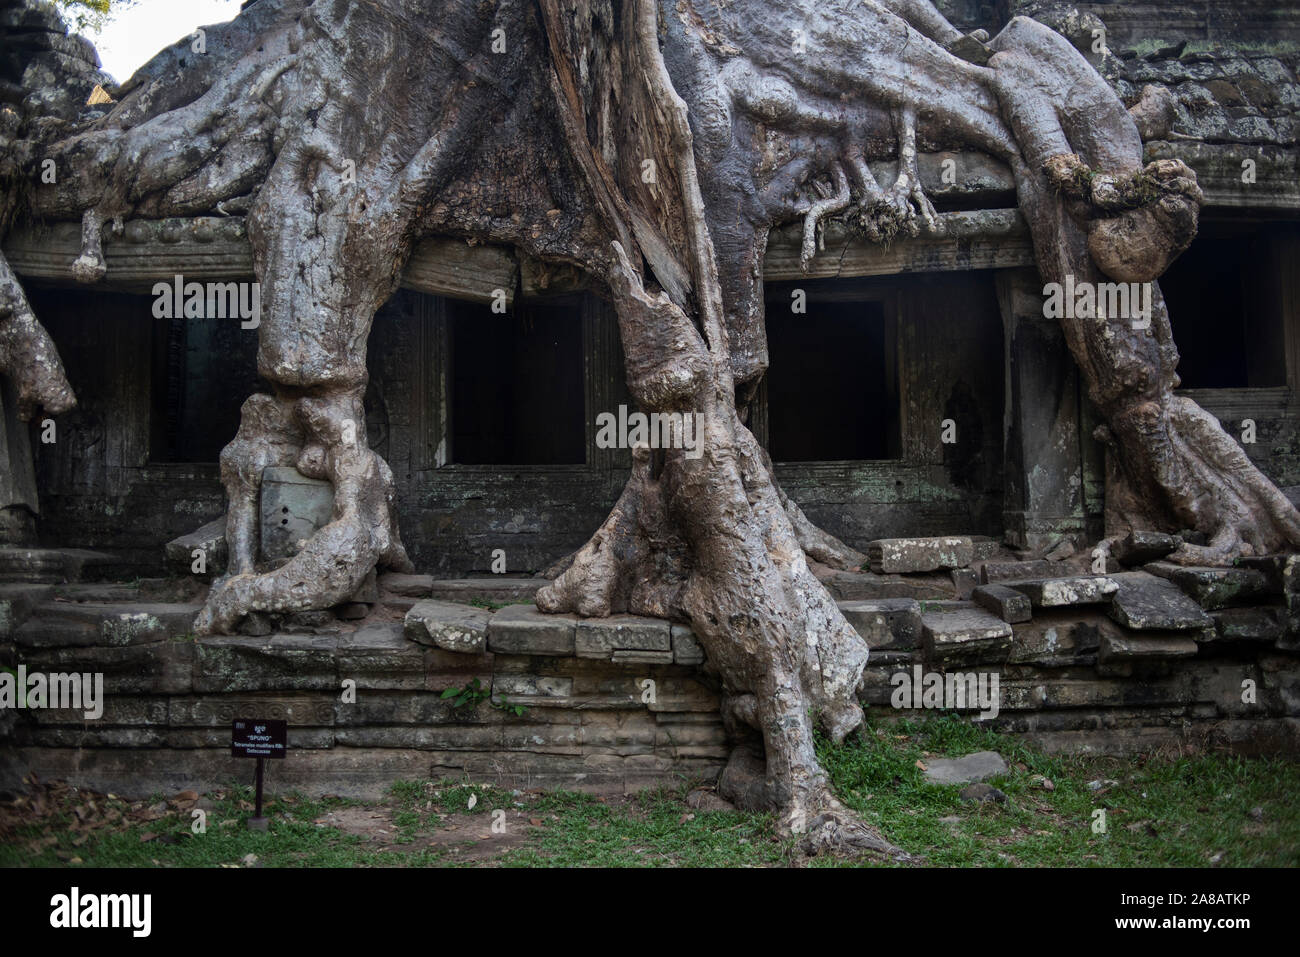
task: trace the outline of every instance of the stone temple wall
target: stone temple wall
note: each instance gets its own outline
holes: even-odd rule
[[[290,755],[270,768],[274,785],[319,794],[375,795],[395,779],[468,776],[509,786],[616,790],[715,778],[731,747],[718,710],[718,687],[704,654],[688,627],[632,616],[597,619],[542,615],[529,603],[541,579],[435,580],[427,576],[381,575],[373,591],[338,609],[262,620],[239,636],[196,638],[188,632],[202,588],[181,578],[127,584],[65,583],[73,557],[33,553],[25,565],[11,560],[0,588],[0,664],[26,674],[103,673],[106,706],[98,719],[70,708],[0,710],[0,790],[15,787],[26,772],[131,796],[213,786],[248,778],[248,764],[230,756],[231,720],[242,717],[287,719]],[[972,717],[984,709],[989,727],[1022,734],[1045,749],[1125,754],[1217,748],[1241,753],[1300,754],[1300,558],[1256,559],[1232,569],[1186,569],[1158,560],[1174,542],[1154,535],[1128,542],[1105,577],[1081,573],[1079,560],[1009,561],[989,544],[958,538],[884,541],[872,547],[873,572],[830,574],[825,583],[872,650],[859,697],[872,719],[887,722],[951,709]],[[970,698],[930,699],[924,688],[960,679]],[[974,692],[997,676],[997,696],[980,702]],[[457,708],[454,697],[464,688],[481,693]]]

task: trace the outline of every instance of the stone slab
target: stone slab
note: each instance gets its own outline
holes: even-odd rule
[[[184,572],[191,573],[196,560],[195,551],[202,551],[206,574],[218,573],[225,569],[228,556],[226,540],[226,519],[223,515],[192,532],[172,540],[165,545],[164,552],[167,562],[184,567]]]
[[[1142,635],[1111,633],[1102,634],[1098,660],[1104,663],[1137,659],[1171,659],[1192,657],[1196,655],[1198,648],[1196,640],[1185,635]]]
[[[304,542],[331,520],[333,508],[333,488],[329,482],[304,476],[292,467],[267,467],[263,471],[260,495],[261,555],[264,560],[291,558],[300,551]]]
[[[873,651],[878,649],[901,650],[919,647],[921,639],[921,627],[920,602],[911,598],[890,598],[884,599],[838,602],[840,611]]]
[[[1212,625],[1209,616],[1173,582],[1141,571],[1115,574],[1109,577],[1119,586],[1112,598],[1108,613],[1118,623],[1126,628],[1144,631],[1201,631]]]
[[[1256,569],[1240,567],[1236,568],[1183,566],[1165,562],[1153,562],[1144,567],[1151,574],[1173,581],[1205,610],[1214,610],[1231,606],[1260,603],[1278,595],[1277,587],[1271,586],[1267,574]]]
[[[576,625],[574,653],[579,657],[609,659],[613,651],[640,651],[671,652],[671,634],[669,622],[663,620],[630,615],[614,615],[604,618],[580,619]]]
[[[998,775],[1008,773],[1009,768],[1005,760],[994,751],[980,751],[956,759],[940,758],[931,758],[926,760],[925,778],[930,783],[946,785],[965,784],[980,782]]]
[[[1286,609],[1281,606],[1266,606],[1220,609],[1209,613],[1215,624],[1214,636],[1207,640],[1228,642],[1245,641],[1276,642],[1284,636],[1286,629]]]
[[[481,654],[487,647],[488,626],[491,613],[485,609],[457,603],[426,599],[415,604],[405,616],[405,635],[413,641],[455,652],[470,654]]]
[[[429,575],[408,574],[393,572],[386,572],[377,578],[377,586],[383,592],[393,595],[416,598],[427,598],[432,597],[433,576]]]
[[[1071,577],[1008,581],[1004,584],[1027,596],[1035,609],[1079,606],[1108,602],[1118,589],[1116,583],[1108,578],[1092,576]]]
[[[547,579],[533,578],[482,577],[459,579],[432,579],[429,595],[440,600],[467,603],[475,601],[510,602],[532,602],[538,590],[551,582]]]
[[[866,550],[871,570],[877,574],[928,572],[966,567],[970,565],[974,556],[974,547],[970,538],[963,536],[879,539],[869,543]]]
[[[926,660],[933,665],[964,664],[1005,660],[1011,645],[1012,629],[1009,624],[971,603],[955,602],[935,602],[924,605],[921,612],[923,643]]]
[[[981,584],[990,584],[1014,580],[1037,579],[1049,577],[1053,574],[1053,565],[1043,558],[1023,561],[986,561],[978,563],[975,567]]]
[[[578,620],[575,616],[564,614],[544,614],[533,605],[508,605],[493,614],[488,624],[488,649],[497,654],[573,656],[575,647],[575,630]]]

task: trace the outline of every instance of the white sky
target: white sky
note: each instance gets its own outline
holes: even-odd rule
[[[95,45],[100,54],[104,69],[120,83],[124,81],[157,52],[193,32],[197,27],[230,20],[238,14],[241,0],[141,0],[137,4],[114,15],[100,35],[87,31],[87,36]]]

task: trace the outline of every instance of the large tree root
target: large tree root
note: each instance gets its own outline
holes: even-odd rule
[[[868,648],[811,573],[760,446],[732,414],[729,420],[709,419],[704,466],[670,450],[656,477],[650,449],[635,450],[633,475],[612,514],[558,579],[538,592],[537,605],[545,611],[600,615],[623,611],[689,620],[722,682],[727,716],[758,731],[765,751],[764,806],[777,811],[780,833],[797,836],[806,850],[854,853],[866,850],[896,853],[895,849],[836,800],[815,755],[814,722],[819,721],[833,740],[841,741],[863,718],[856,696]]]
[[[367,447],[359,390],[290,399],[256,395],[245,403],[239,434],[222,453],[222,470],[231,504],[226,523],[232,574],[217,582],[195,624],[196,634],[227,633],[249,612],[288,612],[325,608],[345,601],[377,565],[407,572],[414,570],[401,542],[396,522],[394,481],[387,463]],[[259,575],[254,571],[259,521],[257,503],[262,471],[267,466],[294,464],[305,476],[329,480],[335,489],[332,520],[309,539],[302,549],[279,569]]]
[[[1063,37],[1032,20],[1017,17],[993,40],[995,85],[1023,155],[1014,163],[1021,207],[1029,223],[1044,281],[1098,289],[1112,280],[1150,285],[1150,315],[1074,316],[1062,311],[1061,326],[1093,403],[1108,426],[1103,432],[1117,461],[1107,471],[1108,536],[1118,537],[1126,527],[1175,530],[1189,527],[1208,535],[1210,546],[1185,546],[1172,557],[1186,563],[1227,563],[1237,556],[1300,547],[1300,514],[1256,467],[1217,421],[1188,398],[1176,396],[1178,355],[1164,302],[1154,281],[1194,237],[1202,196],[1192,171],[1174,159],[1142,165],[1142,145],[1132,118],[1100,77]],[[1052,72],[1042,71],[1044,61],[1055,65]]]
[[[16,388],[19,418],[28,422],[41,407],[49,414],[56,415],[74,408],[76,401],[57,351],[47,332],[33,313],[22,289],[4,257],[0,253],[0,374],[7,376]]]

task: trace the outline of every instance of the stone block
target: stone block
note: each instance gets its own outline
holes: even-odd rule
[[[1014,664],[1030,664],[1044,668],[1054,668],[1087,665],[1095,662],[1103,633],[1119,633],[1119,627],[1099,611],[1082,611],[1061,611],[1041,613],[1029,622],[1019,623],[1013,628],[1013,640],[1008,662]]]
[[[870,542],[866,548],[871,570],[876,573],[898,573],[927,572],[966,567],[973,561],[974,547],[969,536],[882,539]]]
[[[1005,760],[994,751],[980,751],[956,759],[940,758],[930,758],[925,761],[926,767],[924,775],[928,782],[936,784],[965,784],[983,781],[994,776],[1008,773],[1009,768]]]
[[[1114,551],[1114,557],[1124,566],[1138,566],[1162,559],[1182,545],[1182,540],[1176,535],[1135,529],[1130,531],[1117,545]]]
[[[1144,567],[1152,574],[1172,581],[1207,611],[1238,605],[1261,603],[1279,594],[1276,586],[1270,586],[1269,577],[1263,571],[1242,567],[1227,568],[1181,566],[1166,562],[1153,562]]]
[[[1026,595],[1035,609],[1086,605],[1108,602],[1118,589],[1116,583],[1108,578],[1100,577],[1079,576],[1075,577],[1009,581],[1006,585]]]
[[[1017,590],[998,584],[984,584],[975,588],[971,594],[974,602],[1003,620],[1012,624],[1026,622],[1032,619],[1032,607],[1028,597]]]
[[[53,591],[52,585],[32,583],[0,583],[0,639],[7,638],[25,622],[36,606],[47,600]]]
[[[165,545],[164,552],[167,561],[172,564],[182,566],[185,572],[192,572],[196,550],[202,551],[204,559],[205,574],[218,573],[225,570],[228,556],[226,540],[226,517],[222,516],[206,524],[195,531],[172,540]]]
[[[950,665],[1004,661],[1011,646],[1012,630],[1010,625],[971,603],[955,602],[926,603],[921,612],[924,651],[927,662],[933,665]]]
[[[496,695],[565,698],[572,696],[573,690],[573,679],[568,677],[531,675],[527,674],[497,674],[493,676],[492,693]]]
[[[429,595],[440,600],[469,603],[476,600],[498,602],[532,602],[538,590],[549,583],[548,579],[534,578],[512,578],[494,576],[490,577],[459,579],[432,579]]]
[[[331,520],[333,507],[333,488],[329,482],[304,476],[292,467],[268,467],[263,470],[260,498],[261,536],[261,556],[266,561],[291,558],[300,551],[304,542]]]
[[[674,662],[673,651],[620,650],[615,650],[610,653],[611,659],[615,664],[650,664],[655,665],[670,664]]]
[[[671,652],[670,623],[664,620],[630,615],[614,615],[604,618],[580,619],[576,625],[574,652],[579,657],[609,659],[614,651]]]
[[[394,572],[387,572],[378,576],[377,583],[381,591],[394,595],[416,598],[430,598],[434,579],[432,575],[405,574]]]
[[[919,647],[921,639],[921,626],[920,603],[912,597],[839,602],[840,611],[873,651],[880,649],[901,650]]]
[[[1140,571],[1115,574],[1111,578],[1119,587],[1112,597],[1109,614],[1119,624],[1130,629],[1146,631],[1202,631],[1212,624],[1209,616],[1176,585],[1170,581]]]
[[[1002,562],[988,561],[978,563],[975,567],[981,584],[990,584],[1015,580],[1037,579],[1049,577],[1053,574],[1053,564],[1043,559],[1021,561],[1006,561]]]
[[[339,636],[336,657],[340,682],[349,679],[356,681],[358,689],[377,690],[419,690],[424,688],[426,675],[424,648],[406,638],[403,621],[376,621],[361,625],[356,632]]]
[[[266,637],[204,637],[194,640],[195,664],[194,687],[197,692],[335,690],[340,687],[335,655],[338,638],[334,636],[275,635]]]
[[[413,641],[441,648],[448,651],[470,654],[481,654],[487,646],[488,628],[491,613],[485,609],[457,603],[426,599],[415,604],[405,616],[405,635]]]
[[[957,597],[962,600],[970,600],[973,590],[979,585],[978,574],[972,568],[959,568],[951,570],[951,577]]]
[[[1102,635],[1099,653],[1099,662],[1106,663],[1139,659],[1167,659],[1191,657],[1197,655],[1198,645],[1194,638],[1183,635],[1138,635],[1107,632]]]
[[[488,646],[490,651],[498,654],[568,656],[574,655],[576,616],[564,614],[553,615],[541,613],[534,605],[508,605],[492,615],[488,625]]]
[[[671,624],[670,631],[674,662],[681,665],[698,665],[703,663],[706,657],[702,646],[689,626],[678,624]]]
[[[1220,609],[1210,613],[1215,625],[1214,636],[1205,640],[1226,642],[1249,641],[1277,642],[1285,636],[1286,608],[1279,606],[1253,607]]]

